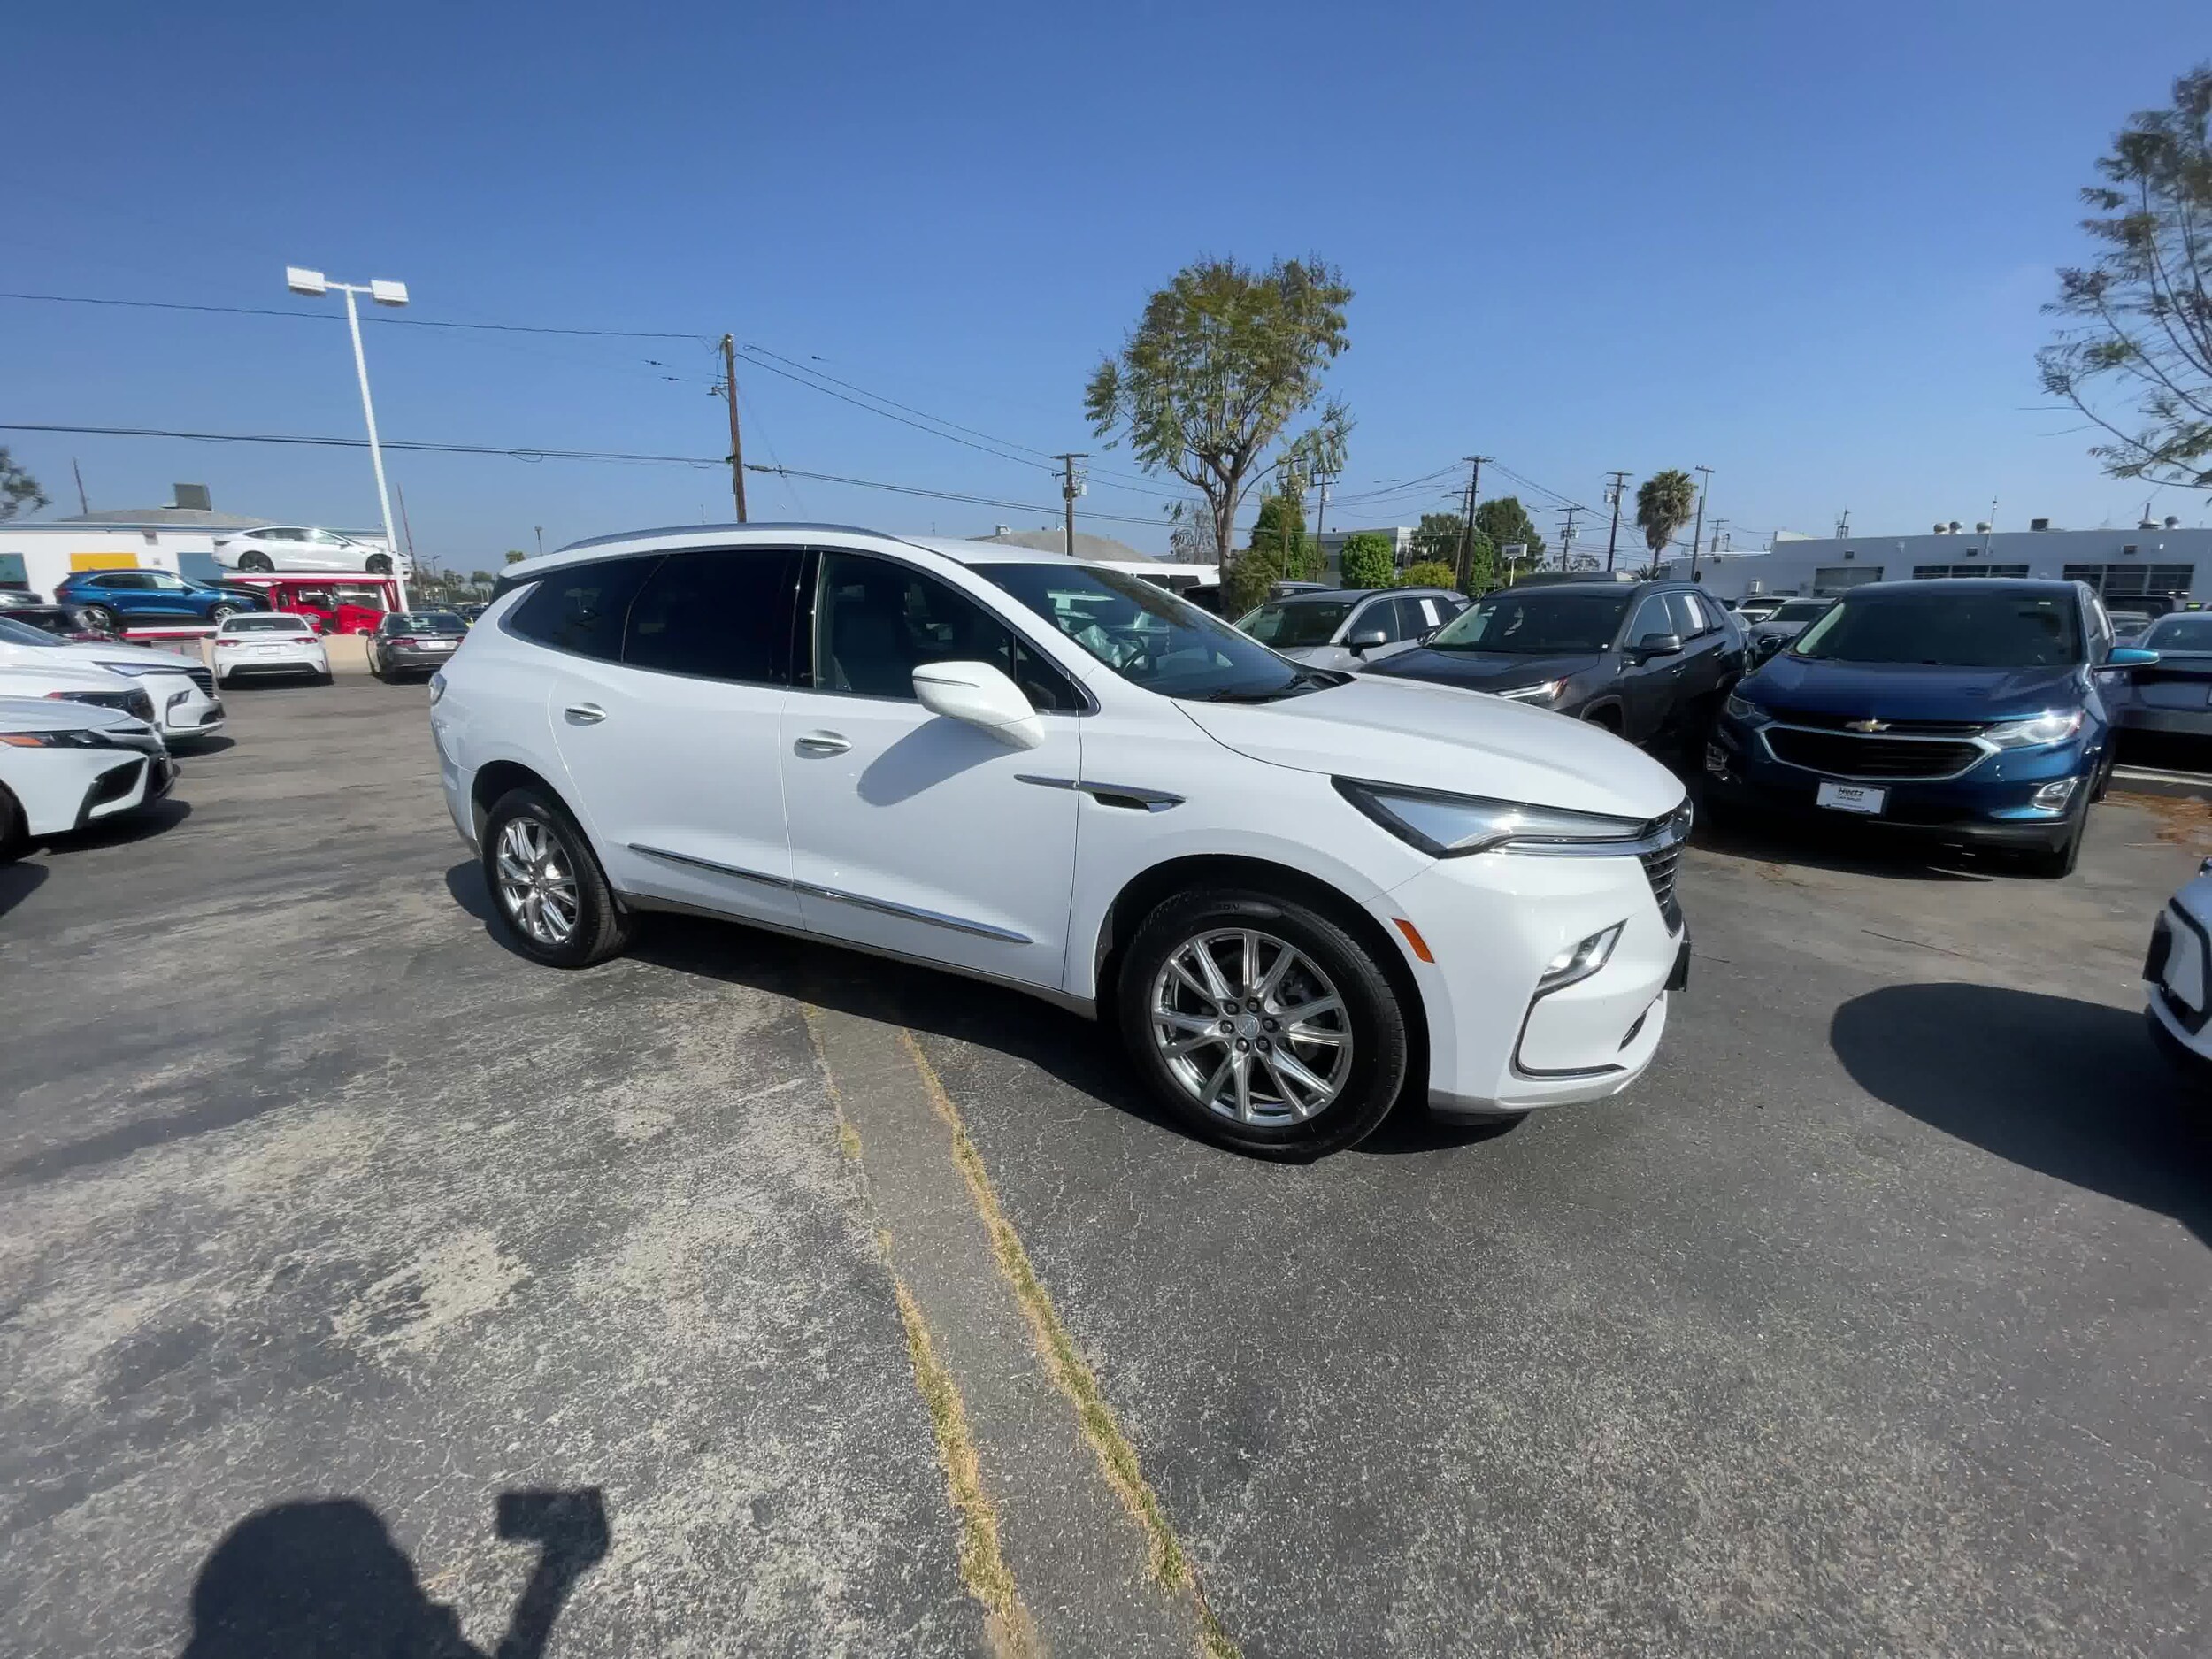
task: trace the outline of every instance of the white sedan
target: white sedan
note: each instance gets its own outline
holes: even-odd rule
[[[398,559],[396,572],[394,555],[381,540],[365,541],[320,527],[265,526],[242,531],[217,540],[213,550],[217,563],[226,568],[250,572],[342,571],[404,576],[412,573],[403,556]]]
[[[174,783],[175,768],[158,733],[148,723],[121,711],[51,696],[25,697],[5,695],[7,676],[0,676],[0,861],[18,856],[29,840],[76,829],[137,810],[165,795]]]
[[[2152,1033],[2163,1053],[2181,1069],[2212,1079],[2212,859],[2207,859],[2193,879],[2177,893],[2156,920],[2143,972],[2149,987],[2147,1013]]]
[[[324,685],[332,680],[326,647],[311,622],[304,617],[285,613],[246,613],[228,618],[220,625],[212,642],[215,681],[219,687],[228,687],[242,677],[296,677],[303,674]]]
[[[0,616],[0,665],[102,669],[139,684],[150,698],[153,722],[170,743],[211,736],[223,726],[226,713],[216,694],[213,673],[197,661],[166,651],[116,641],[84,644],[65,641],[4,616]]]

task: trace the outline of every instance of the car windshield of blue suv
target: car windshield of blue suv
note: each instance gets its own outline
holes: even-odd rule
[[[1225,622],[1137,576],[1092,566],[995,564],[977,566],[977,573],[986,577],[1124,679],[1166,696],[1221,702],[1267,702],[1343,683],[1348,675],[1300,666],[1270,650]]]
[[[2014,594],[1999,591],[1891,593],[1848,597],[1799,637],[1793,656],[1842,663],[1980,668],[2063,666],[2081,662],[2083,652],[2077,605],[2069,595],[2046,590]]]
[[[1426,641],[1430,649],[1540,654],[1597,653],[1609,649],[1628,606],[1631,594],[1542,591],[1507,592],[1484,598],[1440,630]]]

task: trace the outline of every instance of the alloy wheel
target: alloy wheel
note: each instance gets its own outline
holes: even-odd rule
[[[1241,1125],[1279,1125],[1306,1121],[1337,1101],[1351,1071],[1354,1038],[1348,1008],[1332,981],[1311,958],[1284,940],[1262,930],[1232,929],[1206,932],[1187,940],[1167,956],[1152,985],[1148,1023],[1156,1047],[1171,1076],[1208,1111]]]
[[[577,926],[579,907],[575,872],[561,844],[543,821],[526,816],[511,818],[501,829],[496,845],[496,864],[501,899],[513,922],[540,945],[561,947],[573,936]]]

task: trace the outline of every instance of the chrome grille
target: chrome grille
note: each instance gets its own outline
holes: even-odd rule
[[[1678,869],[1683,844],[1679,841],[1639,856],[1670,934],[1680,927],[1683,919],[1676,891]]]
[[[1866,735],[1770,726],[1763,733],[1770,752],[1784,764],[1838,777],[1881,780],[1940,780],[1957,776],[1979,762],[1986,751],[1974,741]]]
[[[203,693],[211,698],[215,694],[214,676],[208,668],[196,664],[180,662],[180,667]]]

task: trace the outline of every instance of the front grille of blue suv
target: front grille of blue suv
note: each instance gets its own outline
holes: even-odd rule
[[[2106,695],[2136,668],[2156,663],[2156,653],[2115,646],[2111,628],[2091,591],[2078,583],[1997,579],[1869,584],[1853,590],[1791,646],[1739,683],[1724,702],[1705,754],[1706,795],[1711,814],[1856,825],[1899,837],[2012,852],[2039,873],[2062,877],[2075,867],[2091,806],[2101,795],[2113,757]]]

